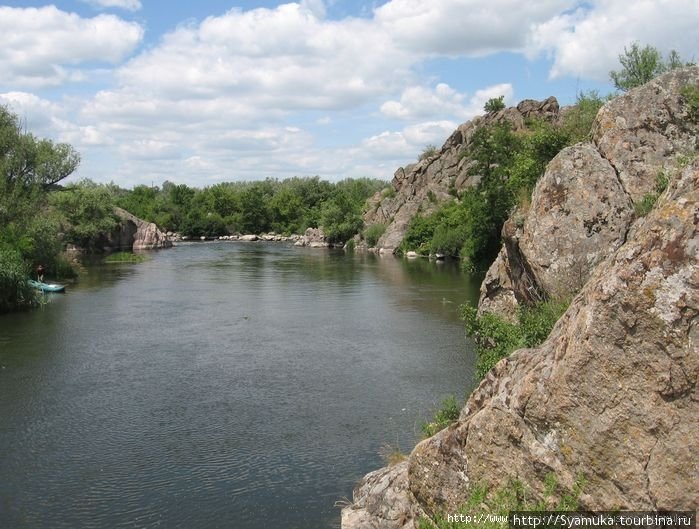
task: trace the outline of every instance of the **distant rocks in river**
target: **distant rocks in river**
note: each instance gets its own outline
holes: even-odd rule
[[[232,235],[219,236],[217,239],[223,241],[229,241],[252,242],[260,241],[267,242],[294,242],[300,238],[300,235],[283,236],[273,232],[265,234],[254,234]]]
[[[114,212],[120,220],[119,224],[111,233],[107,235],[103,247],[109,250],[125,251],[134,250],[146,250],[168,248],[172,246],[172,242],[165,232],[161,231],[155,223],[145,221],[139,218],[125,210],[117,207]]]

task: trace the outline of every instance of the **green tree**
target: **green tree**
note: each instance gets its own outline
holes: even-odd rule
[[[107,234],[117,226],[118,220],[114,212],[115,203],[113,193],[108,186],[97,184],[89,180],[83,180],[77,184],[70,186],[59,192],[52,194],[50,198],[51,203],[63,216],[65,224],[64,228],[67,241],[87,249],[94,249],[102,237]]]
[[[624,47],[624,52],[618,56],[622,66],[622,70],[614,70],[610,72],[610,78],[617,89],[624,91],[643,85],[664,72],[692,63],[684,63],[675,49],[669,53],[667,60],[664,60],[659,50],[653,46],[647,45],[641,48],[639,42],[633,42],[630,48]]]
[[[496,98],[491,98],[485,103],[484,108],[485,112],[490,113],[494,113],[504,109],[505,107],[504,98],[504,94]]]

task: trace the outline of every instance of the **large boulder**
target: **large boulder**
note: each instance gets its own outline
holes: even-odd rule
[[[646,193],[653,193],[659,171],[674,167],[676,155],[694,151],[697,147],[697,134],[699,130],[699,123],[690,118],[690,109],[682,93],[683,87],[699,85],[699,67],[676,69],[618,97],[607,103],[599,112],[594,125],[592,139],[601,154],[618,172],[619,178],[625,190],[634,202],[641,200]]]
[[[156,224],[142,220],[122,208],[115,207],[115,213],[120,220],[119,224],[108,237],[105,246],[113,250],[123,250],[127,251],[136,250],[147,250],[164,248],[168,248],[172,246],[172,242],[165,232],[160,230]]]

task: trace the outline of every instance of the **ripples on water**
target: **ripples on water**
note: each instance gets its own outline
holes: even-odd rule
[[[143,264],[94,267],[80,283],[39,311],[0,317],[0,528],[111,528],[154,527],[263,529],[268,528],[307,529],[339,527],[339,510],[332,505],[350,494],[360,476],[382,464],[377,452],[384,443],[397,444],[407,452],[419,437],[419,425],[446,393],[463,394],[472,381],[471,358],[457,314],[458,304],[477,295],[477,281],[448,266],[265,244],[187,244],[155,255]]]

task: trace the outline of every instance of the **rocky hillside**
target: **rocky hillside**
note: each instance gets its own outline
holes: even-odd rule
[[[505,244],[483,283],[480,309],[510,316],[519,303],[581,289],[542,347],[520,350],[498,363],[469,398],[456,423],[417,445],[406,462],[368,474],[355,489],[353,504],[342,511],[343,528],[416,528],[419,516],[456,511],[467,499],[475,483],[498,489],[514,478],[526,483],[537,496],[542,494],[545,476],[553,471],[563,489],[570,487],[581,472],[587,481],[580,507],[590,509],[694,509],[699,502],[699,475],[695,464],[699,446],[699,325],[699,148],[697,110],[689,107],[683,88],[692,86],[699,90],[699,67],[673,71],[608,103],[598,113],[591,142],[568,147],[552,160],[536,188],[524,221],[509,220],[503,230]]]
[[[378,193],[369,200],[367,212],[364,217],[365,225],[380,224],[387,224],[387,229],[376,245],[380,249],[392,252],[399,246],[403,239],[411,219],[420,212],[425,214],[435,210],[439,203],[454,200],[454,194],[477,183],[479,177],[468,172],[472,164],[470,159],[465,155],[469,149],[473,135],[479,128],[497,123],[509,122],[515,132],[524,129],[528,120],[558,121],[560,114],[559,103],[552,97],[542,101],[525,100],[513,107],[473,119],[463,124],[449,137],[440,150],[416,163],[400,168],[395,172],[390,193]]]

